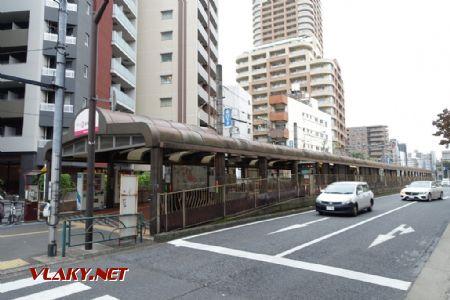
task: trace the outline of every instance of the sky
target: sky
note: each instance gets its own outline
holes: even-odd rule
[[[431,123],[444,108],[450,108],[450,19],[447,15],[450,11],[450,0],[322,0],[322,9],[324,44],[324,57],[338,60],[341,68],[345,91],[346,127],[378,125],[388,125],[390,137],[408,145],[408,152],[415,150],[423,152],[437,151],[438,158],[445,148],[439,145],[439,138],[431,135],[437,130]],[[235,58],[244,52],[252,50],[252,13],[251,0],[219,0],[219,58],[224,70],[224,84],[235,84]]]

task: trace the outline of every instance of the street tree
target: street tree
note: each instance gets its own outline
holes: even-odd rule
[[[438,119],[432,122],[432,123],[438,130],[437,132],[432,135],[436,136],[441,137],[440,145],[445,145],[447,146],[447,148],[450,143],[450,112],[448,109],[444,109],[443,112],[438,114]]]

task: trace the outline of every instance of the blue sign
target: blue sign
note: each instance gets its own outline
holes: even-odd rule
[[[232,109],[230,108],[225,108],[224,111],[224,127],[231,127],[232,125]]]

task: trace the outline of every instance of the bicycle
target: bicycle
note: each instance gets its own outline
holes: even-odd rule
[[[16,206],[17,202],[15,201],[11,201],[10,206],[10,213],[8,217],[8,223],[9,225],[14,224],[18,224],[19,220],[19,218],[16,214],[17,209]]]

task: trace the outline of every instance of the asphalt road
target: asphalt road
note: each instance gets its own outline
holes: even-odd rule
[[[77,285],[70,283],[47,282],[29,287],[21,280],[26,277],[4,279],[0,284],[0,299],[9,299],[32,295],[42,298],[51,295],[65,295],[69,299],[143,299],[355,299],[404,299],[409,288],[421,270],[450,221],[450,189],[445,190],[446,199],[429,202],[401,202],[399,195],[376,198],[374,209],[371,213],[363,213],[356,217],[342,216],[321,216],[314,212],[309,212],[238,226],[153,246],[87,260],[80,263],[67,264],[62,267],[125,267],[130,269],[124,282],[81,282]]]

